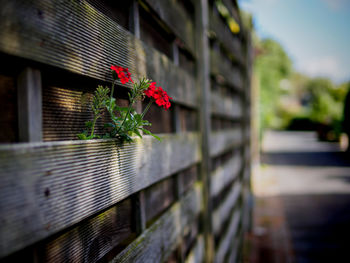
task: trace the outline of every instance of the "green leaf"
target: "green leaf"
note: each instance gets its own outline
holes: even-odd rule
[[[129,107],[118,107],[119,112],[120,111],[127,112],[129,109]]]
[[[137,122],[140,123],[142,122],[142,115],[140,114],[135,114],[134,116]]]
[[[142,131],[149,135],[153,136],[155,138],[160,141],[162,140],[162,139],[149,131],[149,130],[142,128]]]
[[[87,134],[81,133],[79,134],[77,134],[78,139],[83,140],[87,140],[88,139],[86,135]]]
[[[138,136],[141,138],[142,138],[142,136],[139,130],[140,129],[135,129],[133,132]]]
[[[125,142],[129,142],[129,143],[133,141],[133,140],[130,136],[125,133],[121,134],[119,134],[119,137],[122,142],[127,141]]]
[[[115,124],[111,123],[105,123],[104,126],[104,128],[114,128],[117,126]]]
[[[87,128],[92,128],[92,123],[93,125],[92,121],[87,121],[86,120],[85,125]]]
[[[141,122],[142,126],[150,126],[153,124],[151,123],[150,122],[146,120],[142,120],[142,124]]]

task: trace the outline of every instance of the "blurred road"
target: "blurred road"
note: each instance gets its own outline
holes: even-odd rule
[[[268,132],[263,143],[262,167],[259,174],[253,176],[253,186],[256,197],[255,221],[256,225],[254,234],[259,237],[260,244],[263,248],[259,250],[255,262],[295,262],[299,263],[310,262],[350,262],[350,163],[344,153],[340,152],[338,144],[317,141],[315,132]]]

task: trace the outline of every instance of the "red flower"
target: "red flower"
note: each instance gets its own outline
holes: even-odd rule
[[[172,98],[168,96],[167,92],[165,91],[160,87],[156,87],[155,84],[156,84],[155,82],[151,82],[147,90],[144,91],[145,95],[150,98],[153,98],[158,106],[163,106],[163,107],[166,111],[171,105],[170,101]]]
[[[110,68],[116,72],[118,77],[120,80],[122,84],[124,84],[130,81],[133,83],[134,83],[132,79],[131,80],[131,75],[128,70],[128,68],[124,68],[119,66],[110,65],[112,66]]]

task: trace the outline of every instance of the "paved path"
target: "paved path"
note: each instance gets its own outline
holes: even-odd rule
[[[350,262],[350,164],[344,153],[340,152],[337,144],[317,141],[314,133],[306,132],[268,132],[263,143],[262,167],[260,171],[253,179],[254,188],[257,198],[256,223],[255,234],[264,236],[270,243],[262,243],[269,248],[268,258],[256,262],[327,262],[331,263]]]

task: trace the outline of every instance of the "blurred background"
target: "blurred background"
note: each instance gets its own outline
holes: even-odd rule
[[[348,147],[349,121],[350,57],[350,0],[312,0],[308,1],[294,0],[239,0],[242,15],[247,21],[251,21],[255,52],[253,87],[253,98],[255,105],[253,116],[256,133],[255,138],[255,163],[252,183],[255,197],[254,205],[254,227],[247,246],[248,255],[245,262],[349,262],[350,258],[347,252],[348,236],[350,232],[350,177]]]
[[[350,70],[349,64],[350,58],[350,34],[348,26],[350,22],[350,2],[346,0],[283,1],[275,0],[262,1],[258,0],[240,0],[240,5],[246,16],[253,16],[255,55],[255,82],[260,91],[259,106],[259,117],[260,137],[266,129],[309,130],[316,130],[321,140],[339,141],[342,129],[342,123],[344,119],[344,108],[345,98],[349,88]]]

